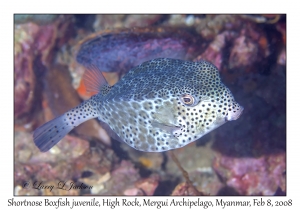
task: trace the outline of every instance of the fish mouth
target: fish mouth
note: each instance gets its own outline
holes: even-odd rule
[[[240,111],[237,116],[236,119],[238,119],[243,112],[244,108],[243,106],[240,106]]]
[[[244,109],[244,107],[242,106],[240,106],[240,112],[236,113],[235,120],[238,119],[241,115]]]
[[[236,120],[240,117],[243,112],[244,108],[243,106],[238,107],[240,108],[237,112],[233,113],[232,111],[231,114],[225,117],[225,121],[229,121]]]

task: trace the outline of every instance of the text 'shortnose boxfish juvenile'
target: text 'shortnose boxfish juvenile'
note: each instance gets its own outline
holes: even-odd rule
[[[221,82],[219,73],[216,67],[207,61],[201,61],[195,62],[164,58],[160,58],[145,62],[132,69],[117,83],[113,87],[107,84],[101,72],[96,67],[92,67],[85,72],[84,79],[88,90],[98,92],[98,93],[71,110],[37,128],[33,134],[35,144],[42,152],[46,152],[56,144],[75,127],[88,120],[97,117],[115,139],[119,140],[138,150],[148,152],[160,152],[182,147],[194,141],[228,121],[235,120],[241,115],[243,108],[235,100],[229,89]]]

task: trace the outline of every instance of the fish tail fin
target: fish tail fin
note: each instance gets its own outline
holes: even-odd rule
[[[91,105],[91,100],[87,100],[78,106],[72,109],[60,116],[50,121],[39,127],[33,132],[33,136],[34,142],[41,152],[45,152],[52,148],[55,145],[67,134],[74,128],[84,122],[88,120],[93,118],[98,117],[97,111]]]
[[[45,152],[52,148],[55,145],[67,134],[73,129],[73,127],[64,123],[64,115],[62,115],[46,123],[35,130],[33,134],[34,141],[35,145],[39,148],[41,152]]]

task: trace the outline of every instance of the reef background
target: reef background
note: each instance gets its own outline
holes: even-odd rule
[[[56,146],[47,153],[41,153],[35,146],[32,139],[32,131],[40,125],[63,113],[89,97],[81,80],[85,67],[76,61],[76,56],[83,43],[96,37],[109,35],[113,37],[123,34],[126,39],[116,38],[116,42],[110,42],[110,54],[129,54],[137,46],[151,58],[157,53],[170,48],[169,44],[157,46],[157,35],[149,35],[149,31],[154,30],[163,31],[173,45],[179,43],[173,35],[175,30],[186,31],[178,36],[188,42],[173,52],[179,56],[189,55],[185,59],[193,60],[206,59],[218,67],[224,84],[229,87],[236,99],[245,109],[240,118],[224,125],[195,142],[174,151],[179,161],[188,173],[195,187],[206,195],[286,195],[286,15],[280,15],[15,15],[14,38],[14,181],[15,195],[189,195],[183,176],[172,160],[169,153],[146,153],[137,151],[110,138],[95,119],[84,123],[68,135]],[[104,58],[111,64],[109,70],[103,74],[110,84],[114,84],[126,73],[130,59],[120,62],[112,62],[112,55]],[[33,189],[32,184],[56,185],[61,182],[91,185],[92,189],[53,190],[41,189]],[[143,45],[133,38],[133,34],[140,36],[148,36],[151,41]],[[128,48],[114,47],[116,43],[131,46]]]

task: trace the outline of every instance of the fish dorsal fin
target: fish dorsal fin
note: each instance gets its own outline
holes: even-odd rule
[[[99,93],[103,86],[109,86],[101,71],[98,67],[94,65],[91,65],[87,67],[85,72],[84,73],[83,77],[83,81],[87,91],[93,93]]]

